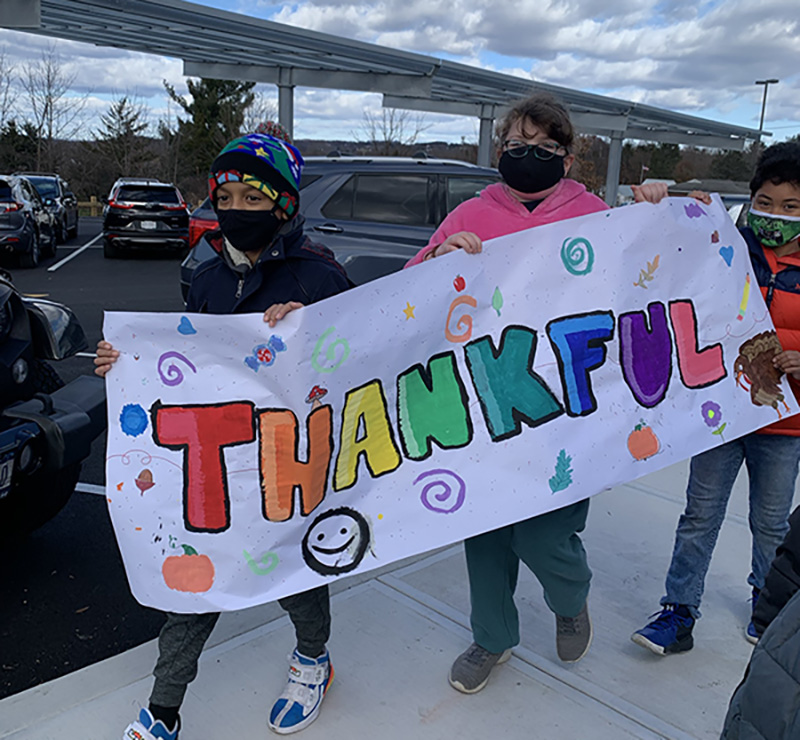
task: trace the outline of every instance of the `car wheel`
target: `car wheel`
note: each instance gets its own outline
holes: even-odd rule
[[[114,259],[120,257],[120,250],[108,239],[103,239],[103,247],[104,257],[110,259]]]
[[[76,215],[75,223],[73,227],[67,229],[67,233],[69,238],[76,238],[78,235],[78,218]]]
[[[29,251],[20,255],[20,266],[24,268],[34,268],[38,266],[41,256],[41,247],[39,234],[34,231],[31,238],[31,242]]]

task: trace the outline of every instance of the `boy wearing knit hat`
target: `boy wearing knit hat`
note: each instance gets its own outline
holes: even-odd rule
[[[313,243],[303,234],[302,217],[298,217],[299,183],[304,159],[292,145],[268,134],[256,133],[237,138],[226,146],[213,162],[209,179],[210,198],[219,219],[220,230],[209,237],[217,256],[200,265],[194,273],[187,300],[187,311],[216,314],[264,312],[264,320],[272,326],[290,311],[336,294],[351,286],[346,274],[327,248]],[[326,647],[330,631],[329,593],[325,586],[279,600],[295,626],[297,645],[290,658],[288,685],[271,709],[268,726],[280,735],[299,731],[315,720],[334,674]],[[169,614],[159,637],[159,657],[154,672],[155,680],[148,707],[141,709],[138,719],[125,728],[124,740],[177,740],[180,724],[179,711],[189,683],[196,677],[200,654],[220,614]],[[95,373],[104,377],[120,354],[106,341],[98,343]]]

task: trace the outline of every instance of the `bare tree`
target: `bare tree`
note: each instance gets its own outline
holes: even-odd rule
[[[273,120],[277,120],[278,110],[274,99],[269,97],[262,91],[255,91],[252,103],[244,110],[244,121],[242,127],[242,132],[255,132],[258,124]]]
[[[21,84],[26,96],[32,124],[37,134],[37,169],[57,169],[56,139],[68,139],[77,136],[82,124],[82,114],[88,98],[88,93],[78,97],[68,95],[75,80],[75,75],[69,75],[64,72],[61,59],[53,45],[43,51],[39,60],[25,64],[22,68]]]
[[[0,53],[0,127],[4,127],[14,116],[13,112],[17,96],[17,92],[14,84],[16,76],[16,70],[14,65],[9,62],[4,48]]]
[[[361,136],[365,136],[374,153],[382,155],[397,155],[403,153],[403,150],[416,144],[421,134],[430,127],[423,114],[395,108],[382,108],[379,115],[365,109],[363,113],[363,121],[361,125]]]

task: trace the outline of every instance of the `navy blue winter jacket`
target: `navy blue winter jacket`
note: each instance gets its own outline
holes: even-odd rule
[[[260,256],[255,265],[235,265],[225,250],[221,232],[216,232],[208,238],[217,255],[198,266],[193,275],[187,299],[187,312],[218,314],[263,312],[273,304],[294,301],[307,305],[342,292],[352,285],[342,267],[328,248],[313,242],[303,234],[302,217],[295,218],[286,233],[280,235]]]

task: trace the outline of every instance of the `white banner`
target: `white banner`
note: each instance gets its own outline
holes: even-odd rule
[[[122,354],[108,378],[107,498],[133,594],[141,604],[179,612],[241,609],[313,587],[346,573],[361,572],[589,497],[798,412],[794,397],[771,366],[776,342],[767,310],[752,276],[746,246],[718,200],[709,208],[687,199],[668,199],[657,206],[642,204],[582,217],[493,240],[477,257],[456,252],[294,312],[272,329],[257,315],[106,313],[104,335]]]

